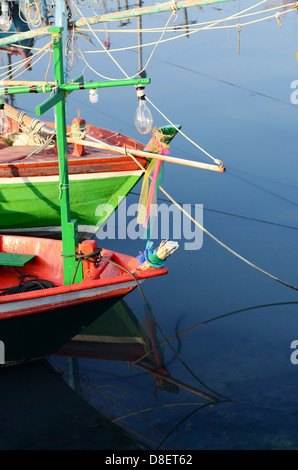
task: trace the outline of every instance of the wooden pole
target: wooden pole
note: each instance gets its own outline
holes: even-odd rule
[[[203,163],[180,158],[163,155],[156,154],[150,153],[152,152],[139,151],[135,149],[131,149],[114,146],[106,144],[103,142],[93,142],[86,140],[81,139],[77,139],[69,137],[66,142],[73,143],[100,149],[99,148],[112,150],[121,153],[123,156],[127,153],[138,157],[151,159],[155,159],[171,163],[179,164],[192,167],[197,168],[220,172],[225,172],[226,170],[223,166],[221,161],[216,160],[217,165],[207,164]]]
[[[38,29],[35,29],[10,35],[11,36],[7,36],[2,39],[0,39],[0,47],[4,45],[15,43],[19,42],[20,41],[34,37],[38,37],[44,35],[49,35],[50,33],[50,28],[49,26]]]
[[[74,26],[76,27],[101,23],[129,18],[134,18],[141,15],[164,12],[173,10],[173,2],[165,2],[167,3],[156,5],[149,7],[137,8],[98,16],[84,19],[77,20],[69,24],[70,27]],[[9,44],[15,43],[26,39],[50,34],[50,27],[49,26],[41,28],[18,33],[7,36],[0,40],[0,47]],[[221,3],[235,0],[187,0],[174,3],[176,10],[197,6],[207,5],[217,3]]]
[[[36,119],[30,117],[25,114],[21,113],[20,111],[6,103],[5,102],[4,108],[7,115],[17,121],[22,120],[20,121],[26,125],[24,126],[30,127],[34,120],[36,125]],[[51,135],[55,133],[55,129],[53,129],[48,126],[44,123],[43,127],[39,131],[48,135]],[[41,122],[43,121],[38,121]]]
[[[73,26],[78,27],[84,26],[87,24],[96,24],[109,21],[115,21],[128,18],[135,18],[142,15],[165,12],[165,11],[178,10],[193,7],[226,2],[235,0],[183,0],[181,1],[177,1],[175,2],[171,1],[147,7],[136,8],[129,10],[125,10],[118,12],[110,13],[98,16],[87,18],[81,18],[73,22]]]
[[[25,86],[23,87],[30,86],[42,86],[47,85],[54,86],[55,84],[55,82],[35,81],[28,81],[8,80],[4,80],[0,82],[1,86],[1,87],[16,86],[16,87],[21,86]]]

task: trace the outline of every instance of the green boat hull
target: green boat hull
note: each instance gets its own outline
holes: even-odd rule
[[[51,181],[45,177],[43,178],[31,178],[27,183],[24,178],[11,178],[9,184],[0,184],[0,229],[15,228],[43,227],[60,226],[59,181]],[[90,225],[95,226],[99,229],[105,221],[118,206],[119,202],[132,190],[141,177],[141,173],[136,171],[134,175],[102,177],[98,178],[80,178],[80,175],[76,175],[76,179],[70,179],[70,204],[72,217],[77,220],[79,225]]]
[[[32,157],[28,156],[30,147],[22,146],[5,146],[0,149],[0,232],[4,233],[8,231],[24,234],[31,232],[39,236],[61,236],[60,195],[60,188],[58,172],[58,164],[55,153],[54,148],[48,149]],[[137,163],[130,156],[120,155],[113,149],[92,148],[90,153],[86,153],[81,156],[77,155],[75,149],[69,149],[69,205],[71,213],[71,218],[77,221],[80,239],[94,234],[101,228],[120,203],[134,187],[141,178],[149,163],[147,159],[138,157]],[[168,146],[181,125],[154,128],[151,139],[145,147],[129,138],[121,135],[117,136],[118,142],[121,148],[130,147],[155,154],[162,153],[163,149]],[[87,126],[89,132],[107,139],[112,138],[114,134],[103,129]]]

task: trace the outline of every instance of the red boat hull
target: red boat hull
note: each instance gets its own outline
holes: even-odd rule
[[[56,287],[0,296],[0,339],[5,347],[5,363],[24,361],[51,354],[99,317],[116,302],[136,288],[137,282],[168,273],[166,268],[151,268],[145,271],[138,271],[136,258],[102,249],[102,255],[118,264],[113,264],[103,259],[94,267],[94,271],[85,270],[85,277],[83,281],[77,284],[63,285],[62,248],[61,241],[28,237],[8,236],[1,235],[1,253],[35,254],[35,258],[23,267],[0,266],[1,289],[8,289],[18,284],[20,274],[52,282]],[[134,274],[129,274],[126,270]]]

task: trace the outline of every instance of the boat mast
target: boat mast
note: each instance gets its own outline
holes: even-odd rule
[[[80,282],[83,278],[83,272],[81,262],[76,272],[77,262],[75,255],[78,245],[78,232],[77,221],[71,218],[69,198],[69,186],[68,167],[67,146],[66,135],[67,131],[66,122],[65,99],[65,90],[58,91],[64,95],[55,105],[56,130],[59,167],[59,191],[61,219],[62,244],[63,248],[64,283],[69,284],[76,282]],[[56,27],[51,29],[53,40],[54,77],[58,87],[64,84],[63,54],[62,37],[62,28]],[[56,4],[60,1],[64,0],[57,0]]]
[[[63,6],[65,0],[56,0],[56,6],[57,10],[55,20],[56,26],[48,29],[52,35],[53,41],[54,78],[56,85],[56,93],[46,101],[42,103],[38,110],[38,114],[45,111],[55,105],[56,128],[59,169],[59,180],[61,224],[63,254],[64,284],[80,283],[83,279],[83,274],[82,263],[78,263],[76,256],[78,249],[78,229],[77,220],[71,218],[71,213],[69,193],[68,159],[67,152],[67,135],[65,100],[68,92],[65,88],[72,89],[91,88],[91,83],[78,83],[66,84],[63,57],[64,46],[63,39],[63,31],[67,30],[67,20]],[[97,82],[92,84],[92,87],[134,85],[143,82],[150,83],[150,79],[137,79],[133,80],[120,80],[116,82]],[[73,82],[80,82],[84,78],[80,76]]]

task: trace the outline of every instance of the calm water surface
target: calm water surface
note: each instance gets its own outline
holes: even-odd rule
[[[169,275],[145,283],[142,288],[159,326],[157,333],[160,352],[171,377],[191,387],[193,392],[181,386],[176,392],[158,388],[152,375],[122,361],[79,359],[83,394],[93,406],[115,419],[153,448],[184,449],[298,449],[298,366],[291,362],[291,342],[298,339],[298,295],[296,291],[270,279],[238,259],[205,234],[199,250],[184,250],[184,238],[179,240],[180,247],[168,261]],[[294,286],[298,286],[298,210],[297,105],[291,103],[291,81],[298,79],[297,49],[298,45],[297,12],[281,15],[281,28],[276,18],[241,27],[239,55],[237,28],[208,29],[159,44],[146,69],[152,83],[146,87],[147,96],[173,123],[181,124],[184,133],[214,157],[222,160],[227,170],[225,174],[166,163],[163,186],[174,199],[184,204],[203,204],[203,226],[239,254],[266,271]],[[87,122],[122,132],[146,143],[147,139],[134,129],[133,117],[137,103],[134,88],[100,90],[98,104],[90,105],[87,92],[74,92],[68,102],[68,118],[70,123],[78,109]],[[236,1],[187,10],[189,24],[221,19],[247,9],[253,1]],[[136,19],[121,27],[115,22],[96,34],[103,41],[110,36],[111,50],[137,45],[137,33],[128,31],[138,28]],[[143,44],[158,40],[171,13],[142,17]],[[124,78],[122,73],[105,53],[93,54],[84,52],[87,62],[98,72],[109,78]],[[179,134],[170,145],[171,155],[211,163],[210,159]],[[101,240],[104,247],[136,255],[145,248],[145,240]],[[137,48],[111,53],[130,76],[138,72]],[[148,313],[144,301],[137,289],[124,300],[140,323]],[[285,2],[273,1],[263,3],[250,12],[281,6],[267,15],[291,9]],[[93,36],[93,47],[79,37],[78,42],[82,51],[101,50],[100,45]],[[75,58],[69,78],[77,76],[87,64]],[[127,197],[127,205],[138,202],[141,184]],[[194,391],[200,390],[217,398],[220,402],[215,406]],[[166,124],[165,119],[151,106],[155,126]],[[22,97],[23,108],[31,109],[33,99],[40,103],[40,97]],[[181,10],[168,26],[184,25],[184,15]],[[66,359],[52,356],[53,363],[66,371]],[[257,15],[230,21],[233,26],[257,19]],[[152,45],[143,48],[143,65],[147,61],[153,49]],[[89,80],[100,80],[87,66],[84,77]],[[170,39],[186,32],[165,32],[163,39]],[[146,32],[145,29],[161,27],[160,32]],[[168,345],[164,339],[178,335]],[[159,192],[159,204],[167,198]],[[107,8],[116,9],[116,2],[111,2]],[[49,112],[45,119],[53,119]]]

